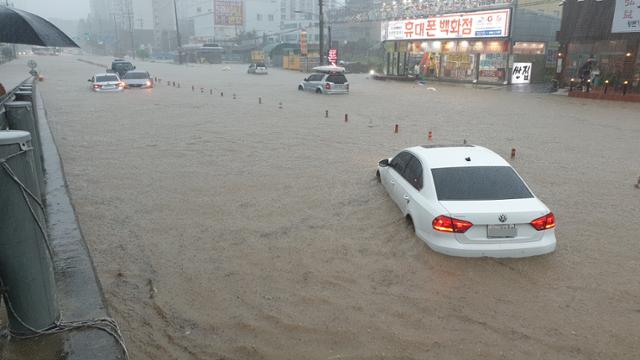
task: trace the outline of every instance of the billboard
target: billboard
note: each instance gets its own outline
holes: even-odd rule
[[[616,0],[611,32],[614,33],[640,32],[640,0]]]
[[[243,13],[243,2],[236,0],[214,0],[214,22],[215,26],[241,26],[244,24]]]
[[[484,38],[505,37],[509,36],[510,14],[511,9],[497,9],[499,10],[469,12],[467,13],[455,13],[418,19],[403,20],[386,22],[382,22],[381,40],[408,40],[441,39],[480,38]]]

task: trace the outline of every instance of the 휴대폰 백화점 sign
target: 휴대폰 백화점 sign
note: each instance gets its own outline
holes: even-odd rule
[[[431,16],[421,19],[412,19],[395,21],[383,22],[381,26],[381,40],[406,40],[439,39],[484,38],[509,37],[510,9],[497,9],[499,10],[481,11],[462,13],[446,14],[439,16]]]

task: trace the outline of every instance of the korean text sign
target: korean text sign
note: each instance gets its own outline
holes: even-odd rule
[[[614,16],[612,23],[612,33],[635,32],[640,32],[640,0],[616,0]]]
[[[407,40],[440,39],[481,38],[505,37],[509,36],[510,14],[511,9],[501,9],[497,10],[448,14],[420,19],[393,21],[382,24],[382,29],[381,40]]]
[[[243,25],[243,4],[241,1],[227,0],[214,0],[214,24],[217,26],[230,26]]]
[[[511,84],[526,84],[530,83],[531,79],[531,71],[532,63],[514,63],[512,69]]]
[[[328,60],[330,64],[335,65],[337,62],[338,58],[337,49],[333,48],[330,48],[328,52]]]

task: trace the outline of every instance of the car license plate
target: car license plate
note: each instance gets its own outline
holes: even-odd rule
[[[515,224],[502,224],[498,225],[487,225],[487,236],[490,238],[508,238],[517,236],[517,229]]]

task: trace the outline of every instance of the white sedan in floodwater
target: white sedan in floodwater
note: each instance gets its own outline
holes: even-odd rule
[[[454,256],[477,257],[522,257],[546,254],[555,251],[556,243],[554,214],[532,192],[522,179],[506,160],[490,150],[480,146],[466,145],[437,146],[418,146],[406,149],[392,158],[381,160],[378,165],[377,176],[379,180],[415,230],[416,235],[435,251]]]

